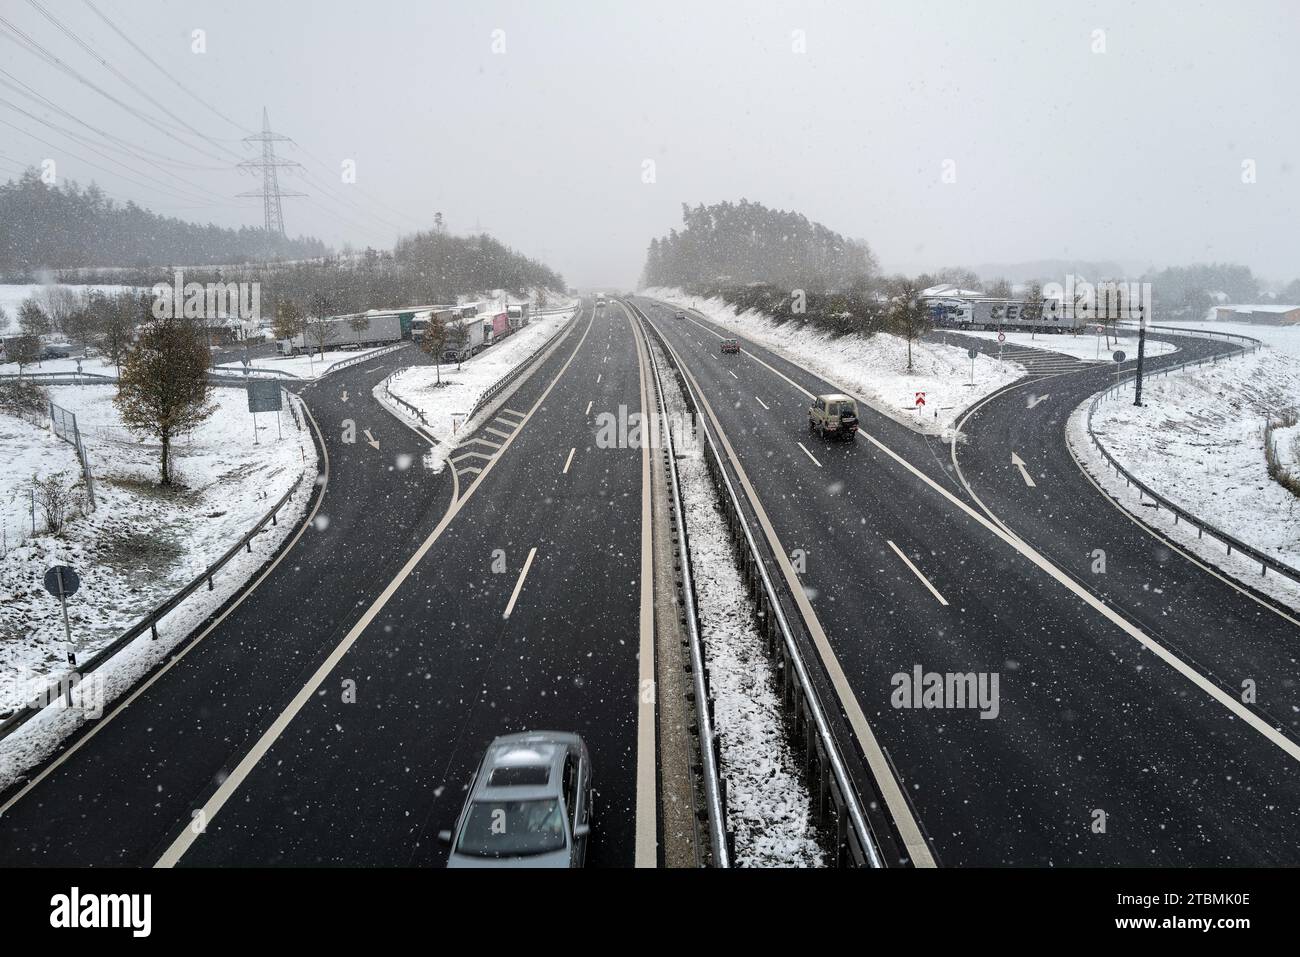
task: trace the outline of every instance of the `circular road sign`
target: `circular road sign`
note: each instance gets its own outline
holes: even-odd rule
[[[76,572],[70,566],[54,566],[46,572],[43,583],[46,590],[55,597],[67,597],[76,593],[80,586],[80,580]]]
[[[1006,338],[1005,333],[999,331],[998,336],[998,342],[1004,342]]]
[[[974,359],[979,355],[978,350],[973,347],[968,349],[968,358]]]
[[[1121,363],[1125,361],[1126,357],[1126,353],[1122,350],[1118,350],[1113,353],[1113,358],[1116,363]]]

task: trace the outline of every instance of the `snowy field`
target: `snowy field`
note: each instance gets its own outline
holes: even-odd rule
[[[907,373],[907,342],[885,332],[866,338],[853,336],[836,338],[811,328],[800,328],[791,322],[780,326],[765,315],[751,310],[738,315],[722,298],[698,299],[676,289],[650,288],[642,294],[681,307],[694,308],[710,320],[775,351],[864,401],[872,408],[919,432],[949,437],[958,415],[973,403],[1026,374],[1019,364],[982,355],[976,357],[972,384],[971,362],[965,349],[935,342],[912,342],[914,372]],[[916,392],[927,394],[924,415],[914,412]]]
[[[440,472],[453,449],[459,432],[476,427],[476,423],[466,423],[463,418],[473,407],[482,393],[535,352],[571,318],[572,311],[532,320],[527,326],[476,355],[457,369],[456,364],[428,365],[415,366],[400,370],[376,387],[373,393],[377,400],[403,421],[420,424],[423,429],[437,438],[439,444],[426,460],[427,467]],[[423,412],[427,423],[421,423],[400,405],[389,398],[386,390]],[[442,385],[436,385],[439,375]]]
[[[1129,360],[1136,358],[1138,346],[1137,337],[1133,334],[1106,337],[1091,333],[1078,335],[1060,334],[1033,335],[1027,332],[1013,332],[1007,331],[1004,347],[1036,348],[1067,355],[1084,362],[1111,362],[1115,350],[1125,351]],[[1146,342],[1146,356],[1151,357],[1177,352],[1177,347],[1171,343],[1151,338]],[[975,330],[952,330],[964,335],[996,342],[998,333],[993,331]]]
[[[736,864],[747,867],[810,867],[824,864],[812,819],[811,799],[799,770],[799,761],[789,745],[779,693],[763,639],[754,626],[753,613],[717,501],[717,494],[705,463],[703,444],[674,430],[684,510],[692,558],[705,659],[715,700],[715,728],[721,736],[721,774],[726,782],[728,828],[734,833]],[[665,399],[670,421],[681,426],[687,422],[683,400],[674,379],[668,376]],[[668,365],[657,342],[651,342],[665,369]]]
[[[3,333],[12,334],[16,332],[18,311],[23,301],[29,297],[33,297],[45,308],[43,296],[48,286],[37,284],[0,284],[0,306],[9,315],[10,325]],[[99,291],[111,295],[125,291],[135,291],[137,287],[118,285],[63,285],[75,293],[82,294],[92,291]]]
[[[378,353],[392,346],[383,346],[365,350],[326,350],[323,357],[318,352],[290,357],[271,357],[255,359],[249,367],[253,374],[282,375],[304,380],[311,380],[321,375],[332,365],[343,360],[354,359]],[[243,373],[244,367],[241,361],[215,366],[218,371]]]
[[[1175,327],[1246,336],[1261,340],[1275,350],[1300,359],[1300,326],[1279,326],[1259,324],[1210,321],[1200,322],[1177,322],[1167,324]]]
[[[83,587],[68,603],[76,659],[82,663],[225,553],[305,473],[315,476],[316,453],[308,431],[298,431],[287,409],[282,415],[283,438],[278,438],[275,415],[259,415],[257,445],[243,390],[214,388],[215,414],[192,434],[174,444],[176,490],[164,491],[157,486],[158,443],[127,434],[112,405],[112,386],[60,387],[50,390],[53,401],[77,414],[96,480],[98,509],[72,519],[58,535],[49,533],[38,508],[35,536],[31,532],[29,492],[32,476],[64,471],[82,494],[79,466],[72,448],[34,423],[0,414],[0,516],[5,525],[7,550],[0,562],[0,716],[6,715],[47,678],[67,671],[67,645],[58,603],[40,587],[45,570],[56,564],[68,564],[79,572]],[[216,576],[214,592],[201,589],[159,625],[161,640],[136,642],[102,671],[111,688],[125,688],[241,585],[275,545],[292,531],[308,500],[312,483],[305,481],[277,524],[263,532],[252,548]],[[39,731],[47,722],[39,717],[0,743],[0,766],[9,772],[11,759],[49,744]],[[12,740],[27,735],[27,728],[37,729],[26,743]],[[46,729],[62,727],[67,715]],[[10,783],[0,772],[0,788]]]
[[[1300,570],[1300,500],[1267,476],[1263,429],[1269,417],[1300,404],[1300,359],[1270,348],[1244,357],[1148,380],[1143,389],[1144,408],[1133,407],[1131,391],[1122,392],[1117,400],[1101,402],[1092,424],[1098,439],[1132,474],[1190,513]],[[1116,476],[1086,437],[1085,418],[1090,400],[1072,414],[1067,433],[1074,453],[1103,488],[1136,516],[1218,567],[1300,609],[1300,587],[1277,575],[1261,577],[1259,566],[1236,555],[1227,557],[1225,547],[1209,537],[1201,539],[1184,523],[1175,526],[1171,514],[1140,503],[1137,494]],[[1300,472],[1300,450],[1283,436],[1275,444],[1294,472]]]

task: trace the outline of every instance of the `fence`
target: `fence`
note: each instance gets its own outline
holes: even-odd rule
[[[87,494],[87,500],[90,511],[94,511],[97,504],[94,482],[86,451],[77,423],[76,414],[49,401],[49,414],[51,427],[55,435],[72,445],[76,452],[81,467]]]
[[[1185,522],[1197,530],[1198,539],[1208,535],[1225,546],[1227,556],[1236,551],[1260,565],[1262,577],[1271,570],[1300,584],[1300,571],[1274,557],[1263,552],[1197,517],[1158,493],[1127,470],[1102,444],[1093,429],[1093,417],[1100,404],[1124,394],[1133,386],[1134,378],[1129,375],[1094,396],[1089,405],[1085,421],[1088,439],[1118,476],[1124,479],[1126,486],[1137,489],[1140,503],[1149,499],[1156,510],[1164,509],[1173,515],[1175,523]],[[1255,352],[1263,346],[1262,342],[1252,337],[1226,333],[1216,334],[1243,341],[1241,348],[1233,353],[1186,361],[1145,375],[1144,382],[1176,372],[1216,364],[1221,359],[1238,358]],[[1196,334],[1210,331],[1147,326],[1152,328]]]

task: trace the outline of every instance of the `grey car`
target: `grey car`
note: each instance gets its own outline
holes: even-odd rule
[[[590,837],[593,811],[591,762],[585,744],[576,733],[537,731],[499,736],[489,746],[470,787],[468,798],[453,830],[439,832],[441,842],[452,845],[447,867],[583,867]]]

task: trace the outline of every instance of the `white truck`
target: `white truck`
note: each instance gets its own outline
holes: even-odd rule
[[[325,351],[343,348],[356,348],[375,347],[395,343],[403,338],[402,321],[397,313],[374,313],[330,318],[325,320],[312,320],[306,332],[289,339],[277,340],[277,353],[283,356],[298,355],[320,350],[323,345]],[[353,325],[354,319],[357,323],[357,329]]]

